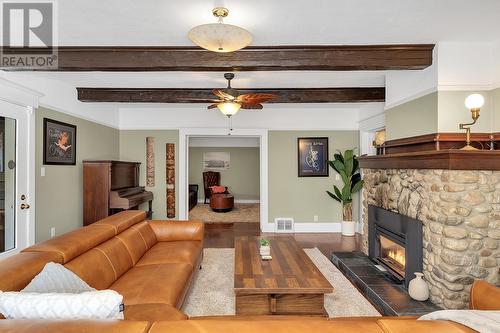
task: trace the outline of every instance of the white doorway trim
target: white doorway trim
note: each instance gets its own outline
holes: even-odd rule
[[[372,155],[376,153],[376,149],[374,148],[372,143],[375,136],[375,132],[385,127],[385,113],[382,113],[366,119],[359,122],[359,155],[363,155],[365,154]],[[359,212],[360,220],[357,226],[357,233],[363,234],[364,226],[364,204],[363,200],[364,196],[364,188],[359,193],[359,203]],[[364,171],[360,170],[361,175],[363,176],[363,172]]]
[[[188,155],[189,141],[189,137],[210,136],[227,136],[229,131],[225,128],[181,128],[179,131],[179,188],[178,192],[179,196],[179,219],[186,220],[188,216],[188,197],[187,192],[189,180],[189,159]],[[258,137],[260,142],[260,227],[262,231],[270,231],[274,230],[273,225],[269,223],[268,218],[268,129],[233,129],[230,136],[241,137]]]
[[[35,111],[38,106],[39,98],[44,95],[7,80],[0,78],[0,101],[4,102],[12,106],[13,113],[9,115],[14,118],[26,119],[26,121],[18,123],[16,133],[19,146],[25,147],[21,150],[25,156],[16,156],[27,163],[25,175],[16,175],[24,178],[25,189],[16,189],[27,195],[26,203],[30,205],[29,210],[24,210],[25,219],[22,219],[19,212],[16,213],[16,223],[24,220],[26,224],[26,234],[16,238],[22,241],[12,250],[1,254],[0,257],[10,256],[35,243],[35,177],[36,173],[35,158],[35,122],[36,118]],[[17,197],[15,205],[19,206],[19,197]],[[20,192],[16,195],[22,194]]]

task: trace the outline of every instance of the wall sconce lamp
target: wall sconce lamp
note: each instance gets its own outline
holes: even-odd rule
[[[472,117],[473,122],[469,123],[462,123],[458,126],[461,130],[466,129],[466,146],[463,147],[462,150],[478,150],[478,149],[470,145],[470,136],[471,132],[470,128],[476,123],[480,115],[480,109],[484,104],[485,101],[483,96],[479,94],[472,94],[467,97],[465,101],[466,108],[470,110]]]

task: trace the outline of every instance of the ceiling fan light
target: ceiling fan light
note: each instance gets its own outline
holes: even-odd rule
[[[241,107],[241,104],[235,102],[231,102],[227,101],[228,102],[224,102],[217,104],[217,107],[225,116],[230,117],[234,115],[238,112]]]

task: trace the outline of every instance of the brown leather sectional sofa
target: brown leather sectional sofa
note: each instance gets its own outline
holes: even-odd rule
[[[26,249],[21,253],[0,261],[0,291],[15,291],[23,289],[48,261],[61,263],[78,275],[94,288],[116,290],[124,296],[125,308],[125,321],[72,320],[57,321],[37,320],[0,320],[0,332],[99,332],[142,333],[185,332],[208,333],[233,332],[237,333],[318,332],[394,332],[469,332],[475,332],[461,325],[445,321],[416,322],[416,318],[368,317],[325,319],[305,317],[205,317],[188,319],[186,315],[179,311],[193,279],[200,266],[202,255],[204,230],[203,223],[194,221],[171,222],[161,221],[145,221],[145,213],[140,211],[127,211]],[[500,289],[483,282],[476,282],[471,292],[471,309],[500,309]]]

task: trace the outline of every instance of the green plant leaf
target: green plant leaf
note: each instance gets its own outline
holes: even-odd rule
[[[352,175],[351,180],[351,188],[353,188],[353,186],[361,180],[361,175],[358,173],[354,173],[356,174]]]
[[[363,188],[364,182],[363,180],[359,180],[359,182],[355,183],[352,188],[351,191],[353,193],[355,193],[359,191]]]
[[[354,156],[353,165],[353,174],[359,170],[359,162],[355,157],[357,156]]]
[[[334,194],[329,191],[326,191],[330,197],[341,203],[342,203],[341,199]]]
[[[348,176],[351,176],[353,173],[353,150],[346,150],[344,153],[344,163],[346,172]]]
[[[347,184],[343,187],[342,192],[342,199],[344,202],[352,200],[351,199],[351,189],[350,184]]]
[[[339,173],[339,169],[338,171],[334,163],[336,161],[328,161],[329,164],[332,169],[333,169],[338,173]]]
[[[350,184],[349,176],[347,174],[344,170],[341,170],[341,172],[339,172],[340,175],[344,184]]]
[[[334,186],[334,191],[338,198],[342,198],[342,195],[340,189],[336,186]]]
[[[341,153],[339,152],[340,153],[335,153],[334,156],[335,160],[337,160],[341,162],[342,163],[344,163],[344,159]]]
[[[338,160],[334,160],[336,161],[333,161],[334,166],[336,171],[339,173],[341,173],[341,171],[345,171],[345,167],[343,163]]]

